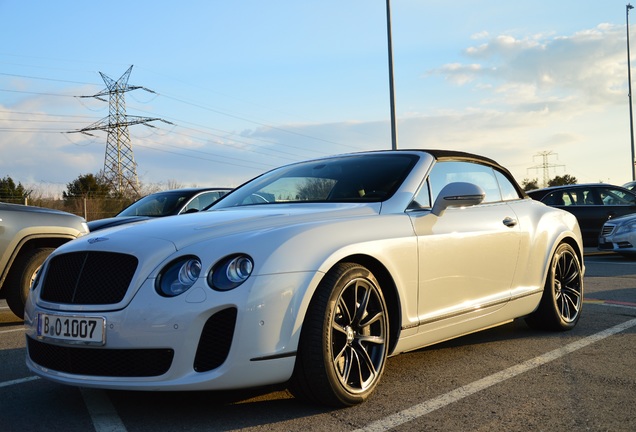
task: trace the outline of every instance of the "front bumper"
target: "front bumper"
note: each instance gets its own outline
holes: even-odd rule
[[[123,310],[80,312],[82,311],[45,308],[36,304],[37,291],[29,298],[25,312],[25,322],[27,342],[27,366],[37,375],[65,384],[102,388],[136,390],[214,390],[244,388],[285,382],[291,377],[308,290],[312,291],[319,278],[318,273],[289,273],[254,277],[237,289],[227,292],[217,292],[207,288],[203,279],[183,295],[171,298],[160,297],[154,290],[154,280],[147,280]],[[78,345],[48,339],[37,334],[39,312],[51,314],[66,313],[105,317],[105,344],[101,346]]]
[[[612,251],[623,254],[636,254],[636,248],[634,245],[634,235],[631,233],[625,233],[627,234],[600,235],[597,248],[602,251]]]

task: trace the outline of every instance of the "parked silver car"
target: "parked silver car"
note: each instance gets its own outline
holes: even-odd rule
[[[629,190],[634,191],[635,188],[636,190],[636,181],[630,181],[630,182],[623,184],[622,187]]]
[[[37,207],[3,203],[0,202],[0,295],[5,297],[9,307],[18,317],[23,318],[24,306],[30,286],[43,262],[55,248],[69,241],[88,233],[88,228],[83,218],[66,212]]]
[[[609,219],[603,226],[599,237],[598,246],[598,250],[613,251],[625,256],[636,257],[636,214]]]

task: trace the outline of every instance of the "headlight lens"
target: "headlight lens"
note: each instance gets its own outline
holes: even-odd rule
[[[620,234],[625,233],[632,232],[636,231],[636,223],[633,222],[631,223],[624,224],[618,227],[616,231],[616,234]]]
[[[167,265],[160,273],[156,281],[156,290],[160,295],[168,297],[173,297],[181,294],[191,288],[197,280],[200,274],[202,267],[200,260],[196,257],[192,256],[187,256],[178,259]]]
[[[239,254],[226,257],[215,264],[211,270],[207,278],[208,284],[212,289],[223,291],[231,290],[237,287],[247,280],[253,271],[253,262],[251,258],[244,254]]]

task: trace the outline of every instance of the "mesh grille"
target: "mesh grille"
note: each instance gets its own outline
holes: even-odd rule
[[[227,357],[231,346],[237,315],[237,308],[229,308],[215,314],[208,319],[202,331],[194,363],[194,370],[198,372],[206,372],[221,366]]]
[[[138,264],[137,258],[131,255],[107,252],[75,252],[56,256],[51,261],[44,277],[41,294],[41,298],[46,301],[57,303],[93,305],[98,304],[112,304],[120,302],[126,293]]]
[[[119,377],[146,377],[162,375],[168,371],[173,359],[174,353],[173,349],[111,349],[50,345],[27,337],[28,355],[33,362],[43,367],[61,372],[83,375]]]

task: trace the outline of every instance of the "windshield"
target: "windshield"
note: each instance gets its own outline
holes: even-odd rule
[[[386,200],[395,192],[417,161],[417,156],[406,154],[379,154],[352,155],[300,163],[280,168],[269,172],[240,187],[213,206],[211,209],[260,204],[306,202],[374,202]]]
[[[149,195],[137,201],[118,214],[118,216],[141,216],[158,217],[176,214],[184,201],[188,200],[192,194],[190,193],[185,194],[181,192],[163,192]]]

